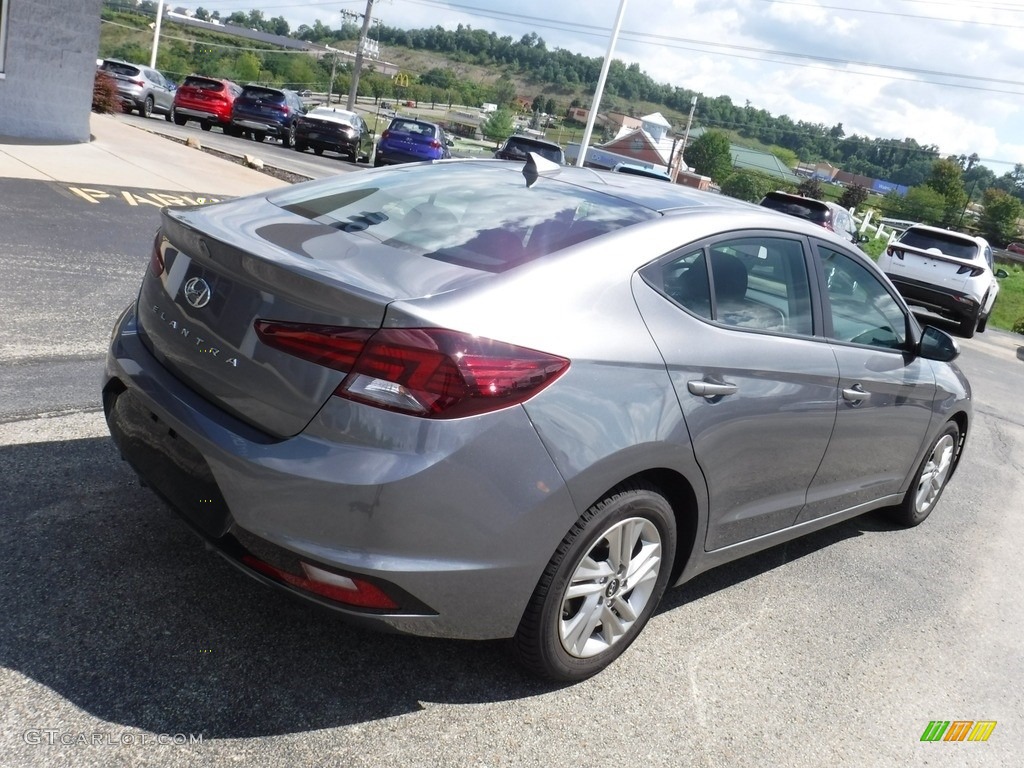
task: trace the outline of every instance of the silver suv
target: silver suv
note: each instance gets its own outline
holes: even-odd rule
[[[154,112],[162,114],[170,122],[174,96],[174,85],[156,70],[146,66],[113,59],[105,59],[99,67],[100,71],[105,71],[114,78],[124,111],[129,113],[133,108],[145,117],[151,117]]]
[[[1004,269],[995,270],[992,249],[986,239],[916,223],[906,230],[880,257],[878,263],[907,301],[958,323],[960,335],[967,338],[984,331],[1000,288],[998,279],[1008,276]]]

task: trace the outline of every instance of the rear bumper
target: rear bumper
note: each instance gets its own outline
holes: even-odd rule
[[[909,304],[918,305],[946,317],[957,319],[969,317],[977,317],[981,308],[978,300],[972,296],[959,291],[945,290],[930,284],[889,274],[889,277],[899,292]]]
[[[234,117],[231,121],[232,124],[242,129],[258,132],[273,136],[284,136],[287,132],[287,126],[280,124],[264,121],[252,118],[238,117]]]
[[[232,123],[230,116],[220,115],[210,111],[194,107],[175,105],[174,110],[177,115],[186,117],[190,119],[204,121],[221,125],[227,125]]]
[[[577,514],[561,478],[521,406],[474,418],[442,422],[425,421],[333,398],[299,436],[281,440],[264,435],[196,395],[161,366],[138,338],[133,309],[119,320],[108,356],[104,389],[104,408],[113,438],[136,472],[220,553],[255,578],[342,613],[357,622],[403,633],[469,639],[494,639],[512,636],[544,567]],[[349,607],[271,579],[242,563],[247,554],[294,573],[301,563],[376,583],[400,608],[389,612]]]

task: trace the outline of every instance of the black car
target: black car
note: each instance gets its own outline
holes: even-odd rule
[[[298,94],[294,91],[250,84],[244,87],[241,94],[235,99],[232,110],[232,125],[238,130],[261,142],[268,136],[280,138],[283,146],[290,147],[294,143],[297,119],[304,113],[305,108]]]
[[[775,190],[767,194],[760,202],[761,206],[783,213],[805,219],[823,227],[854,243],[863,242],[850,213],[838,204]]]
[[[332,151],[346,156],[353,162],[357,162],[361,158],[369,159],[373,146],[373,136],[367,125],[358,114],[338,107],[328,106],[321,106],[298,118],[295,131],[294,148],[300,152],[312,148],[317,155],[321,155],[325,151]]]
[[[500,159],[524,161],[531,152],[560,165],[565,165],[565,158],[563,150],[559,145],[552,142],[520,135],[514,135],[509,137],[495,153],[495,157]]]

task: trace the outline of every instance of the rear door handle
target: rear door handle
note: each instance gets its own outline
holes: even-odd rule
[[[711,399],[724,396],[731,395],[737,392],[738,388],[736,384],[711,382],[703,380],[693,380],[687,382],[688,391],[692,394]]]
[[[862,386],[858,383],[848,388],[844,388],[842,391],[843,398],[854,405],[857,405],[870,399],[870,393],[864,390]]]

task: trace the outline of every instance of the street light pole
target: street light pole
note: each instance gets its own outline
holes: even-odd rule
[[[691,100],[691,105],[684,134],[681,150],[679,154],[679,161],[685,164],[685,159],[684,157],[692,122],[698,96],[694,95]],[[676,181],[680,169],[677,165],[672,175],[672,180]]]
[[[620,0],[620,5],[609,43],[608,50],[602,67],[588,119],[581,143],[576,165],[578,167],[583,167],[598,109],[610,66],[611,59],[623,19],[627,0]]]
[[[158,5],[154,31],[154,35],[150,63],[150,68],[156,68],[157,57],[162,19],[164,8],[164,0],[159,0]]]

